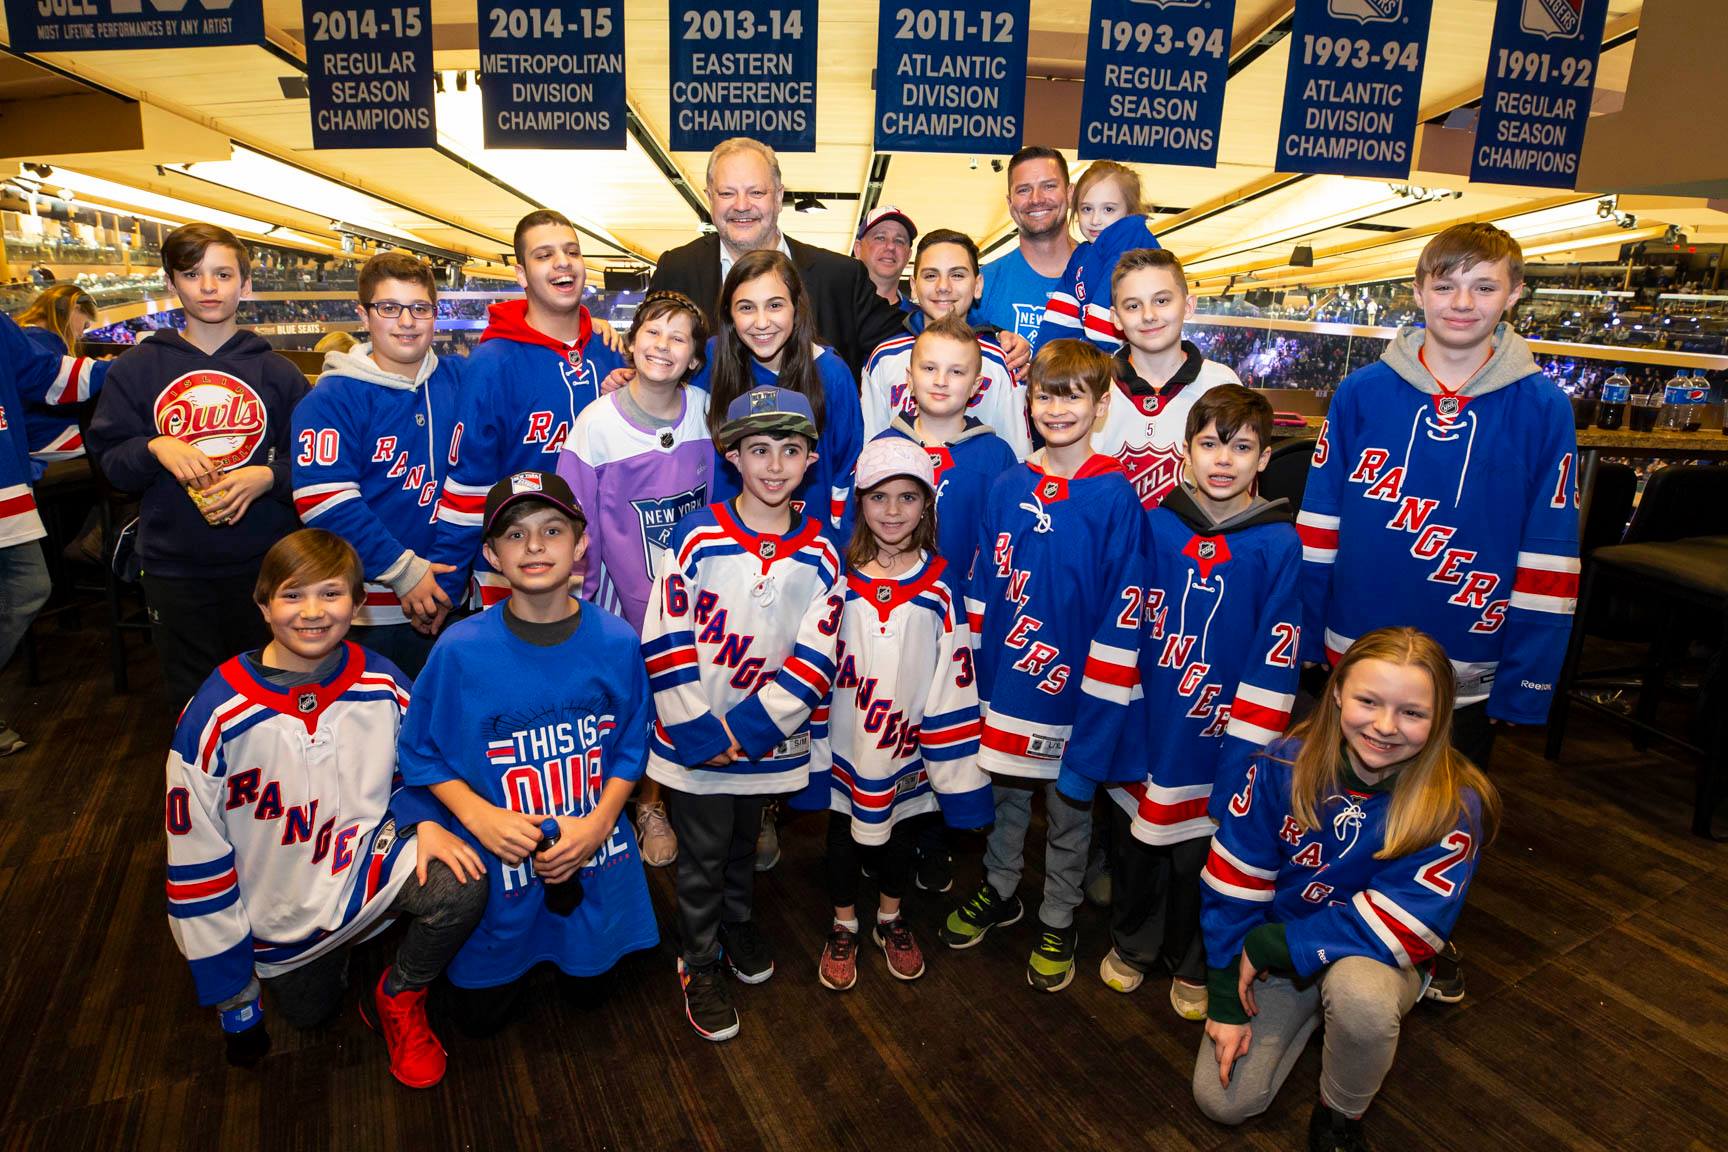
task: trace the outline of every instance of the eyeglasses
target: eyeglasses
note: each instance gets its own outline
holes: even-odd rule
[[[415,319],[431,319],[436,313],[436,307],[432,302],[418,301],[406,305],[400,302],[385,300],[365,304],[364,307],[374,312],[382,318],[393,319],[400,317],[405,310]]]

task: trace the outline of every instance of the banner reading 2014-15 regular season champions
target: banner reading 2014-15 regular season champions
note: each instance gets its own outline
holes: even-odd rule
[[[1236,0],[1092,0],[1078,151],[1079,158],[1215,167]]]
[[[676,151],[707,151],[728,137],[749,136],[783,152],[815,152],[818,7],[816,0],[674,0],[670,6],[671,118],[670,147]]]
[[[262,0],[5,0],[10,47],[17,52],[125,50],[261,44],[264,40]]]
[[[624,149],[626,140],[626,75],[623,0],[479,0],[480,85],[486,148]]]
[[[1400,179],[1409,176],[1433,0],[1296,0],[1287,79],[1275,164],[1278,172],[1335,174]]]
[[[1472,156],[1471,181],[1574,189],[1592,97],[1607,11],[1607,0],[1499,0]]]
[[[1011,154],[1021,146],[1024,122],[1030,0],[947,0],[941,4],[880,0],[873,148],[879,151],[989,154]]]
[[[430,0],[399,0],[395,3],[358,5],[349,0],[302,0],[313,139],[315,149],[435,147],[436,141]]]

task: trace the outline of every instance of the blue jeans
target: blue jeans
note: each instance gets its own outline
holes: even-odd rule
[[[51,592],[51,582],[41,542],[34,540],[0,549],[0,669],[6,665],[36,616],[45,605]]]

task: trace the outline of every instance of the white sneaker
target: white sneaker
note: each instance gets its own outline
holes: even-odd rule
[[[1196,986],[1190,985],[1179,979],[1172,979],[1170,998],[1173,1009],[1182,1019],[1193,1021],[1204,1021],[1207,1017],[1209,1002],[1209,991],[1204,985]]]
[[[1144,974],[1125,962],[1113,947],[1103,959],[1100,965],[1100,978],[1106,986],[1119,993],[1127,994],[1135,991],[1144,980]]]
[[[636,829],[643,862],[647,866],[661,867],[669,865],[676,859],[679,843],[667,817],[664,802],[638,803]]]

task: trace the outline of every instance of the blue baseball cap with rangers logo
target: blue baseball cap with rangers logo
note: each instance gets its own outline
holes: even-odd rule
[[[727,408],[726,419],[718,434],[721,450],[729,450],[747,435],[783,433],[803,435],[814,445],[819,438],[810,401],[801,393],[771,385],[762,385],[737,397]]]
[[[572,519],[579,529],[586,527],[586,517],[567,482],[554,473],[539,471],[523,471],[508,476],[493,485],[486,497],[483,519],[483,537],[490,540],[497,518],[510,507],[528,501],[537,501],[556,508]]]

